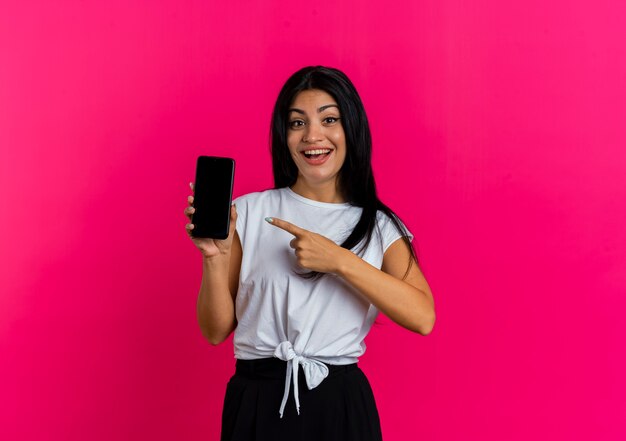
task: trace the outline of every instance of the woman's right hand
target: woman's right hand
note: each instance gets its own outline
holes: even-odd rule
[[[189,220],[190,223],[186,224],[186,230],[188,235],[194,244],[201,252],[205,258],[214,258],[220,256],[224,256],[228,259],[235,231],[237,216],[235,204],[231,206],[230,215],[230,223],[229,234],[227,238],[223,240],[207,238],[197,238],[190,235],[195,225],[191,223],[193,213],[195,210],[193,206],[194,196],[189,194],[188,199],[188,207],[185,208],[185,214]],[[194,191],[193,183],[190,183],[191,190]]]

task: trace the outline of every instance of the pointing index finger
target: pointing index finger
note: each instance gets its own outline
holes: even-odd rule
[[[305,233],[307,230],[301,228],[291,223],[281,219],[269,217],[264,219],[269,223],[277,227],[282,229],[295,236],[299,236]]]

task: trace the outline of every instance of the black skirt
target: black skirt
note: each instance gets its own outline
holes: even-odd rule
[[[257,360],[237,360],[235,373],[228,383],[223,407],[221,441],[381,441],[382,437],[378,412],[369,382],[357,364],[339,366],[329,364],[329,375],[316,388],[308,390],[302,369],[299,370],[299,390],[300,414],[297,414],[292,385],[282,419],[279,414],[284,391],[287,363],[277,358],[266,358]]]

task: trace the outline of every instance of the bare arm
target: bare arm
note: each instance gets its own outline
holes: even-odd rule
[[[242,254],[241,244],[238,236],[235,231],[230,252],[230,259],[224,256],[209,258],[203,256],[202,262],[203,268],[203,274],[197,304],[197,312],[198,322],[203,334],[211,344],[217,345],[225,340],[236,327],[235,302],[237,293]]]
[[[230,226],[228,238],[224,240],[201,238],[195,238],[191,235],[194,225],[190,223],[186,225],[187,234],[201,252],[203,269],[201,284],[197,302],[197,318],[202,333],[210,343],[216,345],[225,340],[236,327],[235,302],[238,286],[242,255],[242,249],[240,240],[235,230],[237,217],[236,207],[232,205],[230,215]],[[188,206],[185,210],[185,214],[191,222],[193,211],[193,196],[188,196]]]
[[[413,260],[407,277],[403,280],[411,254],[403,240],[397,240],[389,247],[384,256],[382,270],[378,269],[351,252],[343,253],[338,265],[337,274],[343,278],[354,287],[382,312],[395,322],[412,331],[427,335],[432,331],[435,321],[434,301],[430,288],[417,263]]]
[[[433,297],[428,284],[417,264],[414,260],[407,277],[403,279],[411,254],[406,244],[401,240],[395,241],[387,250],[383,259],[382,269],[376,268],[352,252],[341,247],[322,235],[308,231],[283,220],[269,217],[267,221],[295,236],[289,245],[294,249],[299,266],[310,270],[337,274],[358,290],[364,297],[392,320],[405,328],[424,335],[429,334],[434,326],[435,314]]]

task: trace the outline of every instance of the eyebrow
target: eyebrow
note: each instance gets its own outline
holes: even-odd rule
[[[333,107],[339,108],[338,105],[334,104],[329,104],[322,106],[316,110],[319,113],[323,111],[328,108]],[[288,110],[288,114],[290,112],[296,112],[304,115],[305,113],[303,110],[295,108],[291,108]]]

